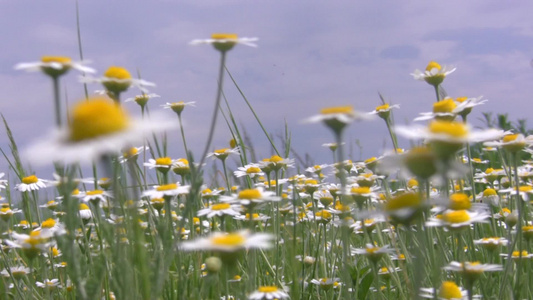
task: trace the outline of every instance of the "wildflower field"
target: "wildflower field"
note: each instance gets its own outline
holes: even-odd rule
[[[457,70],[433,61],[411,74],[423,88],[435,90],[435,100],[408,126],[395,125],[394,112],[400,106],[378,98],[373,112],[360,112],[350,105],[324,108],[301,123],[319,123],[331,132],[331,143],[322,145],[331,151],[331,161],[306,166],[291,156],[290,128],[279,146],[261,124],[261,114],[254,111],[252,103],[243,97],[271,145],[269,157],[259,159],[224,96],[225,81],[239,87],[224,63],[234,47],[256,47],[257,38],[241,38],[235,34],[215,33],[208,39],[191,41],[191,46],[209,46],[220,59],[212,115],[202,152],[190,152],[183,121],[194,117],[194,102],[153,103],[152,83],[119,66],[111,66],[100,76],[84,62],[61,56],[44,56],[37,62],[17,64],[15,69],[43,73],[42,79],[52,82],[56,129],[24,149],[19,149],[8,123],[4,118],[5,136],[11,149],[0,149],[10,168],[0,175],[1,299],[423,299],[533,299],[532,250],[533,227],[529,196],[533,194],[531,158],[533,138],[524,127],[515,128],[503,120],[495,124],[487,114],[487,128],[472,128],[467,116],[488,101],[481,97],[449,97],[441,84]],[[346,159],[346,133],[357,123],[372,119],[388,129],[393,148],[360,162]],[[93,94],[78,95],[80,100],[63,113],[60,80],[77,72],[86,90],[103,89]],[[223,118],[231,134],[226,145],[212,144],[218,118]],[[167,130],[179,129],[179,150],[169,149]],[[142,118],[131,117],[123,107],[130,101],[140,109]],[[412,141],[409,149],[398,148],[397,138],[401,136]],[[35,174],[33,167],[53,167],[53,174]],[[125,91],[138,90],[135,98],[122,97]],[[169,153],[181,152],[183,157],[169,157]]]

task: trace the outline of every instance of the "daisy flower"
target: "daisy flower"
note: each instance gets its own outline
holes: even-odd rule
[[[143,196],[146,196],[150,198],[161,198],[172,197],[180,195],[189,193],[189,186],[181,186],[178,181],[177,183],[163,185],[159,186],[155,186],[154,189],[145,191],[143,192]]]
[[[353,248],[350,252],[354,255],[364,255],[370,260],[375,263],[384,256],[388,254],[392,254],[395,253],[395,250],[391,248],[387,245],[382,247],[380,247],[370,244],[366,244],[365,248]]]
[[[8,206],[4,207],[1,207],[0,210],[0,219],[1,219],[7,222],[14,214],[23,212],[19,209],[12,209]]]
[[[250,221],[250,219],[254,222],[261,222],[266,221],[270,219],[270,216],[264,214],[252,213],[251,219],[249,213],[247,213],[243,215],[242,214],[234,217],[235,220],[246,221]]]
[[[5,277],[10,277],[11,275],[16,279],[20,279],[22,278],[31,272],[30,268],[23,266],[14,266],[7,269],[3,269],[0,273],[0,275],[1,275]]]
[[[265,172],[268,173],[271,171],[276,171],[285,168],[293,167],[294,165],[294,159],[288,158],[283,158],[277,155],[274,155],[269,158],[263,160],[259,163],[259,167]]]
[[[45,288],[49,290],[55,290],[57,287],[58,289],[62,288],[61,283],[60,285],[59,279],[46,279],[42,282],[36,281],[35,284],[39,287],[44,289]]]
[[[244,206],[253,206],[263,204],[267,202],[277,201],[281,201],[280,197],[275,196],[275,192],[269,191],[265,191],[261,188],[257,188],[255,189],[246,189],[241,191],[237,194],[233,194],[232,196],[221,196],[220,200],[224,202],[234,203],[238,203]]]
[[[377,115],[381,118],[386,120],[390,115],[391,110],[394,108],[398,109],[401,107],[398,105],[392,105],[392,106],[387,103],[383,103],[385,104],[378,106],[372,111],[367,114],[372,115]]]
[[[185,251],[210,251],[231,253],[247,249],[267,249],[272,247],[271,241],[275,238],[271,234],[259,233],[252,234],[248,231],[237,231],[239,232],[230,233],[216,232],[207,237],[202,237],[192,241],[179,244],[179,249]]]
[[[504,246],[508,244],[508,240],[504,238],[500,237],[487,237],[489,238],[484,238],[477,240],[473,241],[475,245],[479,245],[484,248],[490,251],[496,250],[499,246]]]
[[[156,159],[149,159],[148,162],[144,162],[144,166],[149,168],[150,169],[156,168],[159,171],[164,172],[168,172],[172,166],[175,161],[173,160],[169,157],[160,157]]]
[[[16,185],[15,188],[16,189],[21,192],[33,191],[38,190],[41,188],[46,188],[47,186],[47,180],[41,179],[37,177],[34,175],[29,175],[31,176],[24,177],[22,178],[22,182]]]
[[[86,191],[84,196],[80,199],[86,203],[90,202],[94,204],[97,204],[101,202],[106,202],[107,198],[112,197],[110,193],[106,191],[100,190],[96,189],[98,190]]]
[[[258,164],[249,164],[242,167],[238,167],[238,168],[234,173],[235,176],[238,177],[248,176],[253,179],[253,178],[263,176],[266,174],[263,172]]]
[[[526,259],[533,258],[533,253],[529,253],[525,250],[521,251],[513,251],[511,254],[511,258],[514,260],[522,259]],[[506,253],[501,253],[500,256],[508,258],[509,255]]]
[[[95,73],[95,70],[84,65],[88,63],[87,61],[73,62],[70,57],[54,56],[43,56],[39,62],[21,63],[14,66],[15,70],[25,70],[29,72],[41,71],[46,74],[52,77],[57,77],[66,73],[71,69],[75,69],[83,73]]]
[[[65,225],[57,220],[50,218],[41,223],[41,226],[33,230],[36,231],[41,231],[42,234],[46,236],[57,236],[62,235],[66,233],[65,226]]]
[[[85,222],[89,221],[93,216],[91,211],[89,207],[84,203],[80,203],[79,205],[78,212],[81,219]]]
[[[455,261],[451,261],[447,266],[443,267],[444,270],[458,272],[463,274],[466,278],[473,281],[477,279],[485,272],[503,271],[503,266],[495,264],[482,264],[478,262],[468,262],[462,263]]]
[[[338,144],[336,143],[326,143],[322,144],[323,147],[327,147],[328,148],[332,151],[334,151],[338,148]],[[346,143],[342,143],[343,146]]]
[[[488,222],[490,215],[483,212],[472,212],[465,210],[448,210],[443,213],[441,217],[437,217],[431,218],[426,222],[426,226],[444,226],[452,230],[457,229],[461,229],[466,227],[470,227],[473,223],[484,223]]]
[[[469,299],[467,291],[461,288],[451,281],[444,281],[441,285],[437,292],[436,292],[434,288],[420,288],[420,297],[434,299],[436,294],[438,300],[465,300]],[[473,299],[481,299],[477,297]]]
[[[49,240],[52,236],[51,232],[44,232],[39,230],[35,230],[29,234],[20,234],[13,232],[11,235],[14,240],[3,240],[7,245],[12,248],[19,248],[25,253],[27,257],[31,258],[35,258],[39,254],[48,250],[52,244]]]
[[[128,98],[123,102],[136,102],[139,106],[144,107],[150,99],[155,98],[159,98],[160,96],[154,93],[150,93],[152,94],[144,94],[138,95],[132,98]]]
[[[157,117],[152,116],[155,121],[141,120],[131,120],[126,111],[108,99],[101,97],[94,97],[76,104],[70,114],[71,118],[68,126],[53,132],[27,149],[25,155],[33,165],[42,165],[47,164],[51,161],[62,161],[66,163],[82,162],[89,163],[106,154],[118,152],[134,143],[141,143],[148,133],[159,131],[177,126],[173,122]]]
[[[287,293],[280,289],[275,286],[260,286],[257,290],[251,293],[248,297],[249,300],[265,300],[278,299],[276,300],[290,299],[290,297]]]
[[[229,148],[225,148],[214,150],[214,152],[208,153],[207,157],[211,157],[220,159],[221,160],[225,160],[230,154],[234,154],[239,155],[240,153],[239,147],[236,147],[231,149]]]
[[[526,138],[521,134],[507,134],[499,141],[492,141],[483,143],[485,146],[502,148],[510,152],[517,152],[523,150],[527,146],[533,145],[533,138],[530,136]]]
[[[146,86],[155,86],[155,84],[141,79],[134,79],[131,75],[128,70],[122,67],[116,66],[110,66],[106,71],[102,77],[98,78],[90,77],[84,77],[79,79],[83,83],[101,83],[112,96],[117,97],[121,93],[125,91],[131,86],[135,86],[144,92],[147,92]]]
[[[180,102],[175,102],[171,103],[167,102],[166,104],[162,105],[161,106],[165,109],[169,109],[173,110],[176,114],[180,115],[186,106],[195,106],[195,101],[190,102],[178,101]]]
[[[208,218],[213,218],[211,217],[217,216],[221,217],[225,215],[235,216],[239,216],[240,214],[240,210],[238,205],[232,205],[229,203],[216,203],[218,204],[213,204],[208,207],[209,208],[202,209],[197,212],[198,217],[202,216],[206,216]]]
[[[184,158],[180,158],[180,159],[175,160],[172,166],[173,173],[183,176],[189,173],[190,172],[190,168],[188,160]]]
[[[213,33],[210,39],[197,39],[190,42],[191,45],[212,44],[218,51],[224,52],[232,49],[235,45],[240,44],[246,45],[252,47],[256,47],[258,46],[252,42],[256,42],[259,38],[249,38],[243,37],[239,38],[237,34],[227,33]]]
[[[434,119],[452,121],[456,118],[457,114],[455,110],[457,106],[456,102],[451,98],[448,97],[440,101],[433,104],[433,112],[428,112],[420,113],[421,116],[414,119],[414,121],[421,121]]]
[[[473,107],[486,103],[488,100],[482,98],[484,97],[480,96],[476,98],[459,97],[454,100],[457,102],[457,106],[454,111],[454,112],[461,116],[465,117],[471,112]]]
[[[336,132],[340,132],[345,126],[357,120],[373,119],[371,115],[355,111],[352,106],[340,106],[336,107],[330,107],[322,109],[319,114],[304,120],[303,123],[313,123],[322,122]]]
[[[446,66],[442,66],[438,63],[434,61],[428,62],[428,64],[424,72],[417,69],[411,74],[415,80],[427,81],[426,82],[431,85],[436,86],[442,83],[446,76],[454,72],[456,68]]]
[[[123,155],[118,158],[120,162],[120,163],[124,163],[130,160],[134,160],[143,152],[149,150],[149,147],[147,146],[142,146],[138,147],[131,147],[123,151]]]
[[[318,279],[313,279],[309,282],[316,285],[321,289],[326,290],[328,290],[332,288],[336,288],[340,286],[342,284],[339,282],[339,278],[322,278]]]

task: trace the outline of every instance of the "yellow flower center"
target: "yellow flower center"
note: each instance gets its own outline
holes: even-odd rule
[[[427,66],[426,69],[426,71],[430,71],[434,68],[438,69],[436,70],[441,70],[442,68],[440,64],[434,61],[430,61]]]
[[[274,155],[268,160],[273,163],[278,163],[284,160],[283,159],[283,158],[277,155]]]
[[[236,40],[238,39],[238,35],[237,34],[229,33],[213,33],[211,36],[212,39],[217,40]]]
[[[351,189],[351,193],[356,194],[369,194],[371,191],[369,187],[354,187]]]
[[[138,154],[138,149],[135,147],[131,147],[128,151],[124,152],[123,155],[125,158],[129,158],[134,156]]]
[[[211,206],[211,209],[214,210],[223,210],[228,209],[232,206],[228,203],[218,203],[220,204],[215,204]]]
[[[338,114],[349,114],[353,113],[353,107],[351,106],[341,106],[337,107],[332,107],[321,109],[320,113],[323,115]]]
[[[43,63],[57,63],[66,64],[71,62],[72,61],[70,57],[58,56],[43,56],[42,55],[41,60]]]
[[[241,199],[245,199],[249,200],[258,199],[262,196],[260,191],[256,189],[246,189],[240,192],[239,191],[238,198]]]
[[[181,158],[176,161],[180,163],[181,163],[187,166],[189,165],[189,163],[187,159]]]
[[[365,164],[369,164],[378,160],[377,159],[376,157],[372,157],[364,161]]]
[[[524,226],[523,225],[522,230],[526,232],[530,232],[533,231],[533,226],[529,225],[531,226]]]
[[[34,175],[33,175],[26,177],[22,178],[22,182],[25,184],[33,184],[38,182],[38,178]]]
[[[110,66],[104,74],[105,77],[110,78],[114,78],[123,80],[124,79],[130,79],[132,78],[130,73],[125,68],[116,66]]]
[[[386,202],[385,206],[385,210],[388,211],[392,211],[401,209],[406,208],[413,208],[418,207],[421,203],[421,199],[417,193],[406,193],[404,194],[403,194],[393,198]]]
[[[529,186],[520,186],[519,189],[520,192],[531,192],[533,189],[533,187]]]
[[[515,258],[521,257],[520,256],[520,252],[518,251],[513,251],[512,253],[512,257]],[[528,252],[525,250],[524,249],[521,253],[522,258],[523,257],[528,256]]]
[[[5,213],[9,212],[12,210],[8,207],[4,207],[0,209],[0,212]]]
[[[258,289],[259,292],[266,293],[272,293],[278,291],[278,288],[275,286],[260,286]]]
[[[332,214],[328,211],[327,210],[323,210],[321,211],[320,211],[316,213],[316,217],[318,217],[324,219],[330,219],[332,218]]]
[[[54,219],[50,218],[42,222],[41,227],[44,228],[53,228],[55,226],[56,222]]]
[[[417,180],[413,178],[412,178],[407,182],[407,186],[410,188],[414,188],[418,186],[419,184]]]
[[[444,214],[443,218],[446,222],[454,224],[462,223],[466,222],[470,220],[470,215],[468,214],[466,210],[459,210],[455,211],[451,211]]]
[[[460,97],[456,98],[456,101],[460,103],[461,103],[467,100],[469,98],[467,97]]]
[[[79,206],[79,210],[89,210],[88,204],[87,206],[85,203],[80,203]]]
[[[429,128],[430,132],[436,134],[443,134],[448,135],[454,137],[463,137],[467,135],[468,134],[468,130],[466,126],[462,123],[457,122],[435,121],[434,121],[430,123]]]
[[[318,183],[318,181],[313,179],[307,179],[309,180],[305,180],[304,184],[307,185],[317,185]]]
[[[456,105],[453,99],[449,98],[435,103],[433,105],[433,112],[436,113],[451,113],[456,107]]]
[[[504,143],[508,143],[514,141],[518,138],[519,134],[510,134],[508,135],[507,135],[503,137],[503,141]]]
[[[249,174],[256,173],[260,173],[261,171],[261,169],[257,167],[249,167],[248,169],[247,167],[246,173]]]
[[[468,195],[463,193],[455,193],[451,195],[450,196],[450,208],[454,210],[461,210],[468,209],[471,207],[471,203]]]
[[[454,282],[450,281],[444,281],[440,287],[438,296],[441,298],[448,299],[462,299],[463,297],[460,289]]]
[[[57,248],[56,247],[52,247],[51,250],[53,257],[57,257],[59,254],[59,252]]]
[[[259,218],[259,214],[257,213],[252,213],[252,219],[257,219]],[[246,213],[245,216],[246,219],[250,219],[250,214],[248,213]]]
[[[214,150],[214,153],[219,154],[224,154],[230,149],[226,148],[221,148],[223,149]]]
[[[129,125],[129,119],[127,114],[121,107],[105,98],[94,98],[87,101],[82,101],[75,106],[71,114],[70,131],[69,139],[72,141],[77,142],[115,133],[125,130]]]
[[[90,196],[97,195],[102,195],[103,193],[103,191],[101,190],[92,190],[94,191],[90,191],[86,192],[86,195]]]
[[[377,106],[375,110],[379,112],[380,111],[386,110],[390,108],[389,104],[385,103],[387,104],[380,105],[382,106]]]
[[[156,162],[156,165],[161,165],[168,166],[172,164],[172,159],[169,157],[160,157],[162,158],[157,158],[155,162]]]
[[[212,238],[212,242],[214,245],[229,246],[239,246],[244,244],[245,240],[245,238],[239,234],[228,234],[226,235],[214,237]]]
[[[165,185],[157,186],[156,191],[166,191],[173,190],[178,188],[178,185],[176,184],[169,184]]]

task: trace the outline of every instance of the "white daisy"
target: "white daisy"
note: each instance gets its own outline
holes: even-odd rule
[[[259,165],[260,164],[249,164],[242,167],[238,167],[238,168],[235,172],[234,170],[234,175],[237,177],[249,176],[250,178],[261,177],[259,176],[264,176],[265,174],[261,169]]]
[[[50,76],[55,77],[62,75],[69,71],[71,69],[75,69],[81,72],[86,73],[95,73],[95,70],[86,66],[84,65],[90,62],[86,61],[74,62],[69,57],[51,56],[43,56],[40,62],[20,63],[14,66],[15,70],[25,70],[31,72],[41,71]]]
[[[0,173],[0,185],[0,190],[5,189],[6,189],[8,182],[7,180],[3,179],[1,179],[2,178],[5,176],[5,173],[1,172],[3,173]]]
[[[153,98],[158,98],[161,96],[154,93],[150,93],[152,94],[144,94],[138,95],[134,97],[125,99],[124,103],[125,102],[131,102],[135,101],[138,105],[143,106],[145,106],[148,101]]]
[[[207,157],[211,157],[216,158],[223,160],[227,158],[230,154],[234,154],[238,155],[240,154],[240,150],[239,147],[236,147],[231,149],[229,148],[225,148],[214,150],[214,152],[209,153],[208,152]]]
[[[440,300],[464,300],[468,299],[468,292],[460,287],[457,286],[454,282],[450,281],[444,281],[441,285],[437,293],[434,288],[420,288],[420,294],[419,292],[420,297],[425,298],[435,299],[435,295]],[[472,299],[480,299],[480,296],[476,296]]]
[[[220,200],[224,202],[234,203],[238,203],[244,206],[253,206],[263,204],[268,202],[277,201],[281,201],[280,197],[275,196],[275,192],[265,191],[261,188],[254,189],[246,189],[241,191],[237,194],[233,194],[232,196],[221,196]]]
[[[502,271],[504,266],[495,264],[481,264],[478,262],[469,262],[461,263],[456,261],[452,261],[442,269],[446,270],[470,274],[474,273],[477,275],[481,275],[483,272]]]
[[[257,290],[251,293],[248,297],[249,300],[265,300],[278,299],[276,300],[290,299],[290,297],[287,293],[280,289],[275,286],[260,286]]]
[[[426,226],[439,226],[437,227],[444,226],[450,229],[459,229],[463,228],[468,227],[474,223],[487,223],[490,215],[484,212],[479,211],[473,212],[465,210],[448,210],[443,213],[441,217],[437,218],[438,217],[431,218],[426,222]]]
[[[185,251],[207,251],[228,252],[226,253],[234,252],[246,249],[267,249],[272,247],[272,241],[274,238],[273,234],[259,233],[251,234],[248,230],[231,233],[216,232],[207,237],[202,237],[189,242],[184,242],[178,245],[179,249]]]
[[[399,105],[395,104],[396,105],[391,105],[387,103],[384,103],[384,104],[377,107],[372,111],[367,114],[373,115],[377,115],[381,118],[383,119],[387,119],[389,117],[390,113],[393,108],[399,109],[400,107]]]
[[[213,204],[211,205],[207,208],[202,209],[197,212],[198,217],[202,216],[206,216],[207,218],[211,218],[215,216],[217,216],[221,217],[225,215],[235,216],[239,216],[241,214],[240,211],[240,206],[236,205],[232,205],[229,203],[216,203],[218,204]]]
[[[373,116],[365,113],[355,111],[352,106],[340,106],[338,107],[330,107],[322,109],[319,114],[303,120],[304,123],[313,123],[322,122],[335,131],[343,129],[347,125],[355,121],[360,120],[367,120],[372,119]]]
[[[91,191],[86,191],[84,196],[81,198],[83,202],[87,203],[88,202],[97,203],[104,202],[108,199],[106,198],[112,197],[110,193],[106,191],[96,189]]]
[[[180,182],[176,182],[176,183],[158,186],[155,186],[152,190],[148,190],[143,192],[143,197],[145,196],[151,198],[157,198],[172,197],[180,195],[189,193],[190,186],[183,186],[178,183]]]
[[[31,175],[26,177],[22,178],[22,182],[16,185],[15,188],[16,189],[21,192],[24,192],[38,190],[41,188],[46,188],[47,186],[48,181],[37,177],[35,175]]]
[[[190,102],[178,101],[180,102],[175,102],[171,103],[167,102],[166,104],[162,105],[161,106],[165,109],[170,109],[172,110],[179,115],[181,114],[186,106],[196,106],[193,104],[197,103],[194,101]]]
[[[53,290],[57,288],[62,288],[61,283],[60,285],[59,279],[46,279],[42,282],[36,281],[35,284],[39,287],[44,289],[45,288],[49,290]]]
[[[241,44],[246,45],[252,47],[256,47],[258,46],[252,42],[256,42],[259,38],[239,38],[236,34],[222,33],[215,33],[211,35],[211,39],[197,39],[190,42],[191,45],[208,44],[212,44],[217,50],[222,51],[227,51],[233,48],[237,44]]]
[[[105,87],[107,91],[115,95],[119,95],[120,93],[125,91],[131,86],[135,86],[144,92],[149,92],[145,87],[151,86],[155,86],[155,84],[141,79],[136,79],[132,78],[131,74],[125,68],[116,66],[110,66],[106,71],[103,77],[98,78],[90,77],[81,77],[80,80],[83,83],[101,83]]]
[[[155,121],[143,120],[131,120],[124,109],[109,100],[101,97],[97,97],[78,103],[70,114],[71,119],[67,127],[53,132],[27,149],[24,156],[33,164],[42,166],[53,161],[62,161],[66,163],[90,163],[106,154],[119,152],[134,143],[141,143],[148,133],[176,127],[176,123],[159,117],[152,116]]]
[[[426,81],[428,83],[435,86],[441,84],[444,78],[448,75],[454,72],[457,68],[446,66],[442,66],[436,62],[432,61],[426,67],[425,71],[421,71],[417,69],[411,74],[414,78],[416,80]]]

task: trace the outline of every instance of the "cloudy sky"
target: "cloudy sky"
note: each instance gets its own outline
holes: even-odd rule
[[[450,96],[486,97],[490,102],[476,110],[471,118],[475,126],[482,112],[508,113],[513,120],[529,117],[533,91],[533,70],[530,63],[533,56],[533,1],[471,1],[286,1],[270,0],[148,1],[79,1],[80,23],[84,56],[101,75],[111,65],[124,66],[134,74],[139,70],[143,78],[158,84],[152,91],[162,96],[149,103],[151,111],[159,110],[164,102],[195,101],[197,106],[184,111],[185,131],[191,148],[198,156],[203,149],[215,97],[218,53],[209,46],[189,46],[190,40],[209,37],[213,32],[231,32],[243,37],[259,37],[258,48],[239,46],[229,53],[227,65],[267,129],[278,143],[286,122],[291,132],[294,151],[303,157],[307,154],[317,163],[331,163],[330,153],[321,144],[333,141],[331,133],[320,124],[301,124],[302,120],[317,113],[325,106],[353,105],[356,110],[370,111],[380,104],[378,91],[391,103],[400,104],[401,109],[394,112],[397,123],[408,123],[421,112],[430,110],[435,98],[432,86],[413,80],[410,74],[416,69],[423,69],[430,60],[458,67],[446,80],[444,86]],[[39,60],[42,55],[65,55],[79,60],[76,27],[76,7],[74,1],[58,0],[50,1],[0,0],[0,35],[3,39],[0,61],[0,80],[3,92],[0,96],[0,110],[11,127],[21,149],[53,128],[52,84],[44,75],[13,70],[15,63]],[[356,160],[378,155],[391,147],[385,125],[379,120],[353,124],[346,133],[352,158]],[[225,92],[236,119],[250,137],[260,158],[272,155],[267,140],[233,84],[227,79]],[[73,71],[62,79],[62,92],[71,104],[83,97],[83,86],[78,83],[78,75]],[[226,147],[231,135],[221,118],[212,149]],[[174,144],[170,153],[173,158],[184,157],[178,130],[168,133]],[[0,148],[9,152],[7,139],[2,129]],[[132,114],[139,114],[139,109],[135,103],[126,103]],[[90,92],[102,88],[97,85],[89,85]],[[0,166],[4,172],[8,166],[2,158]],[[139,91],[131,90],[125,97],[135,96]],[[354,146],[357,139],[362,148]]]

